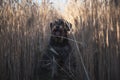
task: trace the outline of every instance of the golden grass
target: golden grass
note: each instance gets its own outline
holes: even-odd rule
[[[117,61],[119,56],[120,50],[120,44],[119,46],[120,41],[119,37],[120,33],[119,30],[120,24],[118,24],[120,20],[120,9],[118,4],[117,8],[114,4],[110,3],[107,5],[96,0],[95,1],[91,0],[90,1],[86,1],[82,6],[78,0],[78,2],[74,2],[74,1],[69,4],[67,8],[66,6],[66,11],[64,14],[66,19],[71,21],[72,25],[73,23],[74,32],[75,30],[74,34],[76,38],[76,40],[84,44],[80,45],[83,47],[82,50],[81,49],[81,47],[79,47],[81,51],[74,54],[77,54],[76,57],[79,66],[77,70],[78,71],[79,69],[80,78],[83,80],[84,78],[83,76],[87,77],[85,72],[83,68],[82,62],[79,56],[79,55],[83,57],[83,61],[85,66],[86,66],[87,72],[91,80],[101,80],[114,79],[119,80],[119,77],[117,76],[119,73],[119,71],[117,71],[119,66],[119,61]],[[115,77],[117,78],[113,78],[113,76]],[[88,45],[85,47],[83,46]],[[113,69],[114,71],[110,70]],[[78,51],[78,49],[75,50]],[[115,64],[114,65],[114,66],[111,65]],[[115,74],[117,75],[112,75]],[[75,45],[74,47],[76,47]]]
[[[89,76],[90,80],[119,80],[120,78],[119,76],[120,72],[119,66],[120,62],[120,7],[118,3],[117,7],[114,2],[107,5],[96,0],[90,0],[85,2],[81,4],[79,1],[75,2],[71,0],[66,6],[65,11],[64,13],[61,13],[52,7],[50,3],[46,3],[39,5],[38,3],[30,4],[31,5],[25,4],[24,0],[23,1],[23,3],[15,3],[14,6],[9,3],[2,3],[5,5],[0,5],[0,65],[0,80],[5,80],[9,79],[14,80],[18,80],[18,78],[21,80],[29,80],[33,78],[34,76],[33,74],[35,66],[38,62],[37,57],[38,57],[43,53],[45,48],[49,41],[50,33],[49,27],[49,23],[53,21],[58,18],[63,18],[67,20],[72,23],[73,27],[73,31],[70,36],[71,40],[76,39],[73,41],[71,41],[71,45],[73,45],[74,53],[76,57],[77,66],[76,73],[77,73],[76,77],[82,80],[86,79],[86,74],[83,68],[82,62],[81,61],[81,57],[83,58],[83,62]],[[79,42],[75,46],[75,41]]]

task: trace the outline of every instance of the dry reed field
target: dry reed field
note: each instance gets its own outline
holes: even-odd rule
[[[72,46],[74,55],[75,55],[75,59],[77,67],[76,68],[73,80],[120,80],[120,1],[118,0],[84,0],[83,2],[79,0],[69,0],[66,4],[64,12],[61,12],[52,6],[52,3],[48,0],[42,0],[42,3],[40,4],[36,1],[37,2],[32,2],[32,0],[20,0],[22,1],[16,0],[0,0],[0,80],[36,80],[35,77],[34,71],[36,67],[39,63],[39,60],[46,47],[48,44],[50,36],[50,31],[49,26],[50,22],[51,22],[59,18],[63,18],[68,21],[72,23],[72,25],[73,31],[72,29],[69,36],[69,40]],[[43,79],[39,79],[37,80],[41,80]]]

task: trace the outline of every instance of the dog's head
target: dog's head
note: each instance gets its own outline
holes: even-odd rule
[[[72,24],[62,19],[59,19],[51,23],[50,24],[51,31],[52,35],[56,36],[57,38],[57,36],[60,37],[67,37],[68,34],[68,30],[69,32],[72,26]]]

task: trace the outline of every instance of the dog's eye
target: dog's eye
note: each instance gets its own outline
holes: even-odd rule
[[[56,29],[54,29],[53,32],[58,32],[58,30]]]

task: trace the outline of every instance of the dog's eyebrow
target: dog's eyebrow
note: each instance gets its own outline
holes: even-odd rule
[[[62,26],[59,27],[62,28]]]
[[[55,28],[55,25],[53,25],[52,32]]]

